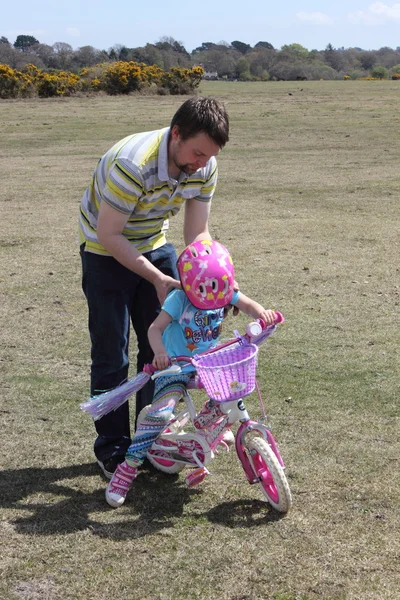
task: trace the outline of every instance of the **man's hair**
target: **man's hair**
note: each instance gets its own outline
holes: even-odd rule
[[[202,97],[193,97],[184,102],[174,115],[171,122],[171,129],[176,125],[178,126],[181,139],[185,140],[202,132],[206,134],[222,149],[229,140],[229,119],[225,108],[222,102],[212,97]]]

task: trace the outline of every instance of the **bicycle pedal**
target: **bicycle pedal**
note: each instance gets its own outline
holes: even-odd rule
[[[185,477],[185,481],[189,488],[195,487],[201,483],[209,473],[207,469],[203,468],[199,468],[192,471]]]

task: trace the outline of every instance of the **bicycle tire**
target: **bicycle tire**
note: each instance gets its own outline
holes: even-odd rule
[[[269,503],[278,511],[282,513],[286,513],[290,510],[292,503],[292,499],[290,489],[284,471],[275,454],[267,442],[262,437],[256,437],[249,440],[246,444],[246,448],[250,455],[250,459],[255,473],[259,479],[259,486],[263,494]]]
[[[152,451],[151,447],[147,453],[147,457],[150,463],[156,468],[161,471],[166,473],[171,474],[179,473],[185,466],[185,465],[175,463],[175,462],[167,458],[168,454],[166,451],[164,459],[162,451]],[[147,415],[152,405],[146,405],[140,412],[137,419],[137,428],[142,421]],[[158,443],[168,445],[168,442],[158,440]],[[175,428],[180,431],[183,431],[183,428],[180,428],[179,425]],[[174,416],[172,414],[172,419]]]
[[[156,468],[161,471],[169,474],[173,474],[178,473],[184,469],[185,465],[176,462],[168,459],[168,453],[166,450],[165,454],[160,450],[154,450],[150,449],[147,453],[147,457],[150,463]],[[168,446],[169,444],[167,440],[157,439],[157,444]]]

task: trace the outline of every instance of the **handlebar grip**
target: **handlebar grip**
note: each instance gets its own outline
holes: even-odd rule
[[[145,364],[143,368],[143,372],[149,375],[153,375],[154,374],[156,370],[154,366],[150,363],[146,364]]]
[[[161,376],[165,374],[176,374],[181,373],[181,368],[177,363],[170,362],[170,366],[165,369],[160,370],[155,368],[152,364],[145,364],[143,368],[143,372],[150,376],[154,379]]]
[[[278,311],[274,311],[276,315],[276,318],[274,323],[275,325],[278,324],[283,323],[285,320],[283,314]],[[267,326],[263,319],[259,319],[258,321],[260,324],[263,330],[267,327]]]

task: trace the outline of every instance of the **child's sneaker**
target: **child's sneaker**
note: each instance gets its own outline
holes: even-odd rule
[[[226,429],[223,434],[221,441],[227,445],[228,447],[232,446],[235,442],[235,437],[233,433],[230,429]]]
[[[137,468],[129,466],[125,460],[122,464],[119,464],[106,489],[106,499],[109,505],[113,507],[120,507],[125,501],[126,496],[133,481],[137,476]]]

